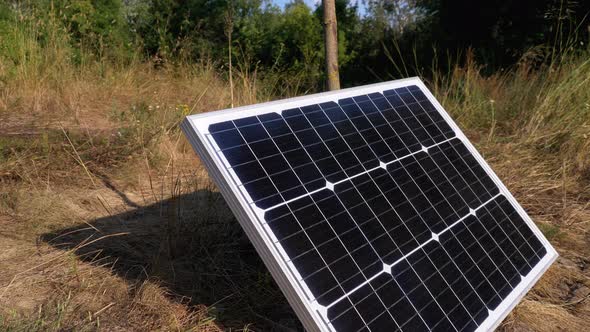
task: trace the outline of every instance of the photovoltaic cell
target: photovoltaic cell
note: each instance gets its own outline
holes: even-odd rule
[[[210,125],[209,132],[258,207],[267,208],[323,187],[327,181],[333,183],[346,179],[378,166],[380,161],[387,163],[454,136],[453,131],[422,93],[415,87],[410,87],[348,98],[341,100],[285,110],[280,114],[268,113]]]
[[[266,260],[270,267],[279,266],[279,273],[291,283],[281,284],[292,303],[302,303],[304,309],[298,312],[308,329],[346,331],[473,331],[493,328],[555,258],[556,254],[509,194],[473,149],[465,137],[433,99],[418,79],[338,94],[305,102],[276,104],[271,110],[261,106],[254,112],[214,117],[205,115],[186,121],[183,128],[214,174],[220,173],[220,187],[230,203],[238,201],[237,214],[247,209],[256,219],[239,218],[254,239],[262,238],[264,247],[259,251],[276,253]]]

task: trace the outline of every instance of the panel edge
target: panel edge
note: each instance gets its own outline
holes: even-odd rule
[[[244,231],[252,243],[255,249],[288,301],[307,331],[327,331],[320,328],[326,324],[320,324],[319,317],[314,317],[312,309],[308,307],[303,300],[305,296],[300,296],[293,282],[289,281],[289,275],[285,268],[281,267],[280,262],[277,258],[278,254],[273,253],[271,248],[261,236],[261,230],[258,230],[252,221],[255,220],[255,216],[249,216],[249,211],[243,207],[247,206],[247,202],[240,202],[238,195],[234,194],[231,183],[228,182],[226,177],[221,173],[219,165],[215,166],[217,163],[211,154],[202,133],[198,131],[193,122],[187,117],[181,122],[181,128],[187,137],[191,145],[197,154],[202,160],[205,167],[225,200]]]

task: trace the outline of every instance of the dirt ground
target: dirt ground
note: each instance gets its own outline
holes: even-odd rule
[[[100,167],[78,162],[75,152],[70,153],[71,160],[58,166],[60,173],[34,174],[35,155],[24,155],[29,166],[13,166],[0,175],[0,331],[54,331],[87,330],[115,331],[176,330],[209,331],[230,330],[285,331],[301,329],[301,325],[197,159],[182,136],[175,140],[164,140],[161,144],[174,146],[173,153],[156,169],[151,167],[143,153],[130,154],[129,158],[114,165]],[[538,160],[531,150],[505,143],[479,144],[484,156],[559,252],[560,257],[501,325],[500,331],[581,331],[590,329],[590,183],[556,173],[556,160]],[[29,175],[34,181],[21,181]]]

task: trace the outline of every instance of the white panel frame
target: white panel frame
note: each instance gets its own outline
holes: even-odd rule
[[[247,193],[239,188],[240,183],[236,175],[229,171],[227,160],[217,152],[218,148],[209,135],[208,128],[211,124],[274,112],[279,113],[287,109],[332,101],[336,102],[340,99],[414,85],[418,86],[454,131],[456,135],[469,150],[499,188],[500,192],[509,200],[523,219],[546,248],[547,253],[541,260],[521,282],[488,317],[476,331],[490,331],[495,329],[556,259],[558,254],[534,223],[460,129],[420,79],[414,77],[405,79],[340,90],[219,111],[188,116],[181,126],[193,147],[201,158],[220,191],[274,278],[305,327],[309,331],[332,331],[331,325],[324,321],[325,312],[321,313],[317,306],[307,300],[309,289],[296,280],[297,273],[292,266],[285,261],[285,252],[273,242],[274,236],[266,225],[263,219],[263,211],[253,205]]]

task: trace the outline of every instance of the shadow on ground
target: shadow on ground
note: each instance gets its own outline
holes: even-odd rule
[[[232,215],[220,194],[207,190],[199,190],[194,193],[176,196],[145,207],[138,207],[126,212],[94,220],[86,224],[43,235],[42,240],[61,250],[73,250],[82,260],[98,265],[110,265],[115,273],[126,279],[133,285],[148,279],[157,281],[177,295],[179,301],[186,301],[191,304],[206,304],[224,329],[241,328],[248,324],[255,330],[302,330],[301,325],[249,241],[239,224]]]

